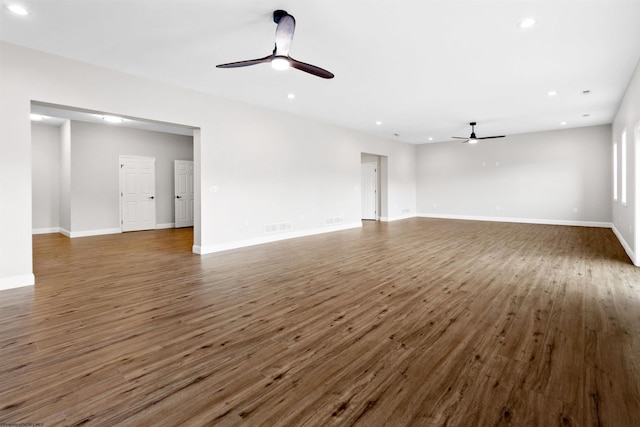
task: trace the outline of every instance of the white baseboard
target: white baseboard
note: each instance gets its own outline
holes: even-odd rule
[[[612,228],[613,224],[609,222],[578,221],[566,220],[552,220],[546,219],[524,218],[496,217],[447,214],[420,213],[415,216],[426,218],[454,219],[459,220],[487,221],[494,222],[522,223],[533,224],[553,225],[576,226],[590,227],[607,228]]]
[[[61,233],[60,232],[60,228],[58,227],[53,227],[49,228],[44,228],[32,229],[32,235],[41,234]]]
[[[72,238],[85,237],[101,235],[112,234],[118,234],[122,232],[120,228],[110,228],[108,229],[87,230],[85,231],[74,231],[70,232],[69,237]],[[62,230],[61,233],[66,235]]]
[[[0,278],[0,290],[5,290],[22,287],[35,285],[35,278],[34,274],[26,274],[24,275],[13,276],[2,278]]]
[[[60,233],[68,237],[74,238],[79,237],[84,237],[101,235],[112,234],[117,234],[122,232],[120,228],[115,228],[101,229],[81,231],[70,231],[60,227],[53,227],[49,228],[32,229],[32,234],[39,234]],[[175,227],[175,223],[165,223],[161,224],[157,224],[155,229],[169,229]]]
[[[411,218],[415,218],[417,216],[414,214],[407,214],[405,215],[389,217],[384,217],[382,216],[379,218],[381,222],[390,222],[394,221],[407,219]]]
[[[194,245],[192,249],[194,253],[201,254],[206,254],[218,252],[245,247],[285,240],[296,238],[333,232],[362,227],[362,222],[327,227],[316,229],[289,232],[249,239],[213,245],[202,246]]]
[[[635,266],[640,266],[638,262],[639,260],[637,260],[634,252],[624,238],[617,228],[612,223],[612,229],[614,233],[623,247],[625,251],[630,258],[632,262]]]

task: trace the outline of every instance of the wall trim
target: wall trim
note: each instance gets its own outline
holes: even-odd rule
[[[637,260],[634,252],[624,238],[617,228],[616,229],[615,224],[612,224],[612,229],[614,233],[623,247],[625,251],[630,258],[632,262],[635,266],[640,266],[638,262],[639,260]]]
[[[60,233],[72,238],[79,237],[84,237],[100,235],[121,233],[121,229],[119,228],[100,229],[96,230],[91,230],[76,232],[70,232],[70,231],[60,227],[52,227],[48,228],[41,228],[32,230],[32,234],[41,234]],[[157,224],[155,229],[166,229],[175,228],[175,223],[165,223],[163,224]]]
[[[32,235],[43,234],[60,233],[60,228],[58,227],[52,227],[48,228],[44,228],[32,229]]]
[[[551,225],[577,226],[605,228],[612,228],[613,224],[609,222],[579,221],[565,220],[554,220],[546,219],[524,218],[498,217],[464,215],[446,214],[420,213],[416,217],[450,219],[463,220],[485,221],[496,222],[521,223]]]
[[[406,214],[408,215],[404,215],[389,217],[382,217],[382,216],[379,218],[381,222],[390,222],[394,221],[407,219],[412,218],[414,218],[418,215],[412,214]]]
[[[191,248],[193,252],[201,255],[219,252],[251,246],[296,238],[333,232],[363,227],[360,220],[359,222],[335,226],[284,233],[243,240],[235,241],[225,243],[203,246],[195,245]]]
[[[118,234],[122,232],[120,228],[111,228],[107,229],[88,230],[84,231],[72,231],[68,236],[71,238],[85,237],[101,235],[112,234]],[[61,230],[62,234],[68,235],[63,232]]]
[[[35,282],[35,278],[34,274],[25,274],[27,275],[22,275],[0,278],[0,290],[6,290],[16,288],[29,286],[33,286]]]

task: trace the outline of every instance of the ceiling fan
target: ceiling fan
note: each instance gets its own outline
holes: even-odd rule
[[[501,138],[506,137],[503,135],[499,136],[477,137],[476,136],[474,128],[477,123],[475,122],[470,122],[469,124],[471,125],[472,129],[471,133],[469,137],[453,137],[451,138],[458,139],[464,139],[463,143],[467,143],[474,144],[478,142],[478,140],[490,139],[497,138]]]
[[[322,68],[296,60],[289,56],[289,52],[295,29],[295,21],[294,17],[283,10],[277,10],[273,12],[273,20],[277,25],[275,37],[275,47],[272,54],[262,58],[235,62],[217,65],[216,68],[234,68],[243,67],[270,62],[274,69],[283,70],[292,67],[311,74],[327,79],[333,78],[334,74]]]

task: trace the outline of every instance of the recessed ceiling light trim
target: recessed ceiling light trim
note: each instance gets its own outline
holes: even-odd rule
[[[558,92],[554,90],[549,90],[551,91],[548,91],[547,95],[551,97],[558,95]]]
[[[535,26],[536,22],[537,21],[533,18],[525,18],[518,23],[518,27],[522,29],[527,29],[532,27]]]
[[[287,96],[288,99],[291,100],[295,99],[295,94],[293,93],[289,93]]]
[[[102,115],[101,118],[105,121],[109,123],[122,123],[126,120],[122,118],[122,117],[106,115]]]
[[[562,121],[561,120],[560,125],[564,126],[567,125],[567,122],[565,121]]]

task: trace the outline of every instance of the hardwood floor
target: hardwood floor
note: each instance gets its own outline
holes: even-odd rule
[[[0,423],[30,422],[46,425],[163,426],[237,425],[488,426],[640,426],[640,271],[632,265],[610,229],[423,219],[411,219],[390,223],[367,222],[359,229],[291,240],[199,257],[191,253],[191,230],[163,230],[74,239],[56,235],[34,235],[34,264],[37,286],[0,292]]]

